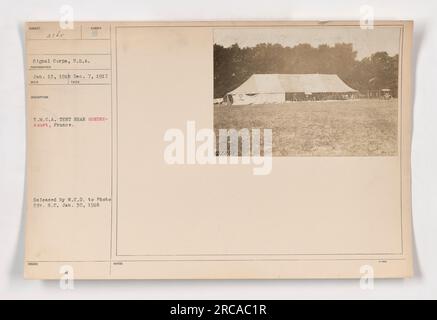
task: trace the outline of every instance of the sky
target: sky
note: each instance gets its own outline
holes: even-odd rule
[[[399,54],[400,40],[400,27],[376,27],[372,30],[367,30],[356,27],[300,27],[274,27],[268,28],[264,27],[238,28],[218,28],[214,30],[214,43],[227,47],[235,43],[242,47],[253,47],[260,43],[277,43],[286,46],[293,47],[300,43],[308,43],[315,47],[321,44],[327,44],[332,46],[336,43],[352,43],[355,51],[359,60],[372,54],[379,51],[385,51],[392,55]]]

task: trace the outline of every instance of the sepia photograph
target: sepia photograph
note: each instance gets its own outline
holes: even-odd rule
[[[303,26],[287,27],[215,28],[214,33],[214,129],[217,136],[220,129],[272,129],[272,156],[396,156],[398,152],[398,123],[399,103],[398,99],[401,27],[381,26],[367,29],[356,26],[323,26],[319,27]]]

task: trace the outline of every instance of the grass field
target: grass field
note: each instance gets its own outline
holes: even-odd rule
[[[398,103],[397,99],[387,100],[368,100],[329,101],[317,102],[297,102],[281,104],[242,106],[214,106],[214,129],[218,135],[218,129],[269,128],[273,130],[273,156],[391,156],[397,154],[397,133]]]

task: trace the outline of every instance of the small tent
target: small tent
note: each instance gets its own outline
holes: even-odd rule
[[[283,103],[287,101],[316,100],[339,99],[346,99],[353,98],[358,96],[358,91],[348,86],[335,74],[254,74],[246,81],[234,90],[226,94],[224,98],[227,103],[234,105],[260,104]]]

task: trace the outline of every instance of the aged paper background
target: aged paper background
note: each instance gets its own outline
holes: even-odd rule
[[[62,265],[73,265],[76,278],[334,278],[359,277],[362,265],[373,266],[376,277],[403,277],[412,275],[410,223],[410,59],[412,23],[397,22],[378,22],[378,26],[395,25],[402,29],[399,135],[400,155],[395,157],[296,157],[274,158],[272,175],[261,177],[251,175],[251,166],[200,166],[196,165],[168,166],[163,160],[163,134],[169,128],[185,129],[186,121],[195,120],[198,128],[212,128],[212,36],[214,28],[276,25],[293,27],[317,25],[317,22],[151,23],[83,23],[59,40],[58,23],[30,23],[27,30],[29,143],[27,241],[25,269],[27,278],[57,278]],[[35,73],[49,72],[32,70],[34,56],[77,55],[101,56],[86,66],[87,73],[102,70],[109,78],[90,81],[86,76],[77,85],[56,80],[50,85],[32,82]],[[69,117],[107,118],[97,125],[77,122],[70,128],[35,128],[34,117]],[[55,197],[111,198],[90,209],[75,201],[72,207],[37,207],[34,199]],[[328,25],[358,26],[356,22],[333,22]],[[93,31],[97,26],[102,27],[96,37]],[[56,38],[47,41],[48,33]]]

